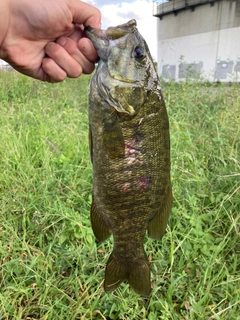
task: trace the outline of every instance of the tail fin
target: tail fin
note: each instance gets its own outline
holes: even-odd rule
[[[104,289],[106,293],[108,293],[114,290],[125,280],[127,280],[136,293],[146,297],[150,295],[151,290],[150,275],[150,270],[148,260],[146,255],[138,259],[129,261],[130,260],[118,260],[115,256],[113,252],[110,256],[107,264],[105,274]]]

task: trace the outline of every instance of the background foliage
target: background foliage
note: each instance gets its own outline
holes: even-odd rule
[[[91,77],[83,76],[76,80],[68,80],[63,83],[54,85],[38,82],[13,72],[0,72],[0,284],[0,319],[200,319],[240,319],[240,88],[239,84],[226,85],[202,83],[188,79],[183,83],[162,83],[170,119],[172,156],[172,179],[174,194],[174,204],[167,232],[161,243],[146,238],[145,247],[151,263],[153,292],[149,300],[143,300],[124,284],[113,294],[106,295],[102,289],[105,265],[112,248],[112,240],[97,246],[90,226],[89,215],[92,182],[88,146],[87,89]]]

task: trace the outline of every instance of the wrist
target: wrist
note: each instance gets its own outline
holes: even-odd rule
[[[9,25],[10,17],[10,6],[11,0],[3,0],[0,6],[0,59],[1,59],[5,60],[7,56],[5,44],[5,40],[7,35]]]

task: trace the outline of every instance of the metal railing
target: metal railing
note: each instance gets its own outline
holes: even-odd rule
[[[215,1],[221,1],[219,0],[168,0],[170,1],[163,0],[159,0],[157,1],[153,1],[153,16],[161,17],[163,15],[171,13],[171,12],[176,13],[179,11],[189,8],[190,9],[205,4],[209,4],[213,5]]]

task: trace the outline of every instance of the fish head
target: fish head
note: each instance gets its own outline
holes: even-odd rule
[[[97,29],[90,27],[86,27],[85,31],[86,35],[92,42],[98,53],[100,59],[97,72],[98,82],[98,87],[104,97],[117,111],[126,113],[130,115],[135,115],[146,99],[147,91],[152,89],[152,85],[158,81],[157,76],[149,50],[146,42],[137,29],[135,20],[130,20],[129,22],[115,27],[110,27],[106,30]]]

